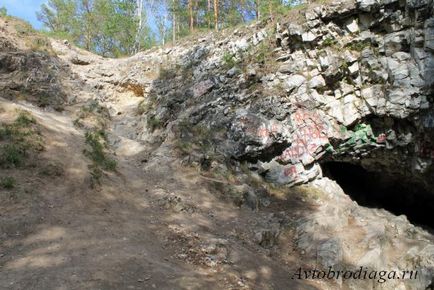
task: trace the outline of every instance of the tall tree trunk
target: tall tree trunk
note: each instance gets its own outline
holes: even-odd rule
[[[219,0],[214,0],[214,20],[215,30],[218,31],[219,27],[218,29],[219,17]]]
[[[143,22],[143,0],[136,0],[136,7],[137,11],[136,11],[138,19],[138,23],[135,40],[135,45],[134,52],[136,52],[140,51],[140,35],[142,30]]]
[[[190,23],[190,32],[193,32],[194,30],[194,22],[193,5],[193,0],[189,0],[188,3],[189,15],[190,21],[189,25]]]
[[[85,49],[91,52],[92,40],[93,37],[91,29],[93,28],[92,22],[92,11],[90,5],[91,4],[87,1],[83,1],[83,7],[85,15],[85,26],[84,24],[85,30]]]
[[[241,0],[240,3],[240,12],[243,23],[246,23],[246,19],[245,14],[244,14],[247,9],[246,4],[246,0]]]
[[[255,6],[256,10],[255,12],[256,14],[256,20],[259,20],[261,15],[260,14],[260,4],[261,6],[260,0],[256,0],[255,4],[256,8]]]
[[[211,0],[208,0],[207,3],[207,11],[208,29],[212,28],[211,27]]]
[[[176,18],[175,1],[176,0],[172,0],[172,40],[174,45],[176,42],[176,26],[177,22]]]
[[[199,19],[200,16],[198,12],[198,0],[194,0],[193,3],[193,14],[195,19],[196,27],[198,27],[200,22]]]

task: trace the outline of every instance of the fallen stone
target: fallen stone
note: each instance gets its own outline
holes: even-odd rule
[[[214,83],[210,80],[206,80],[198,83],[193,87],[193,94],[195,98],[200,97],[209,92],[214,87]]]

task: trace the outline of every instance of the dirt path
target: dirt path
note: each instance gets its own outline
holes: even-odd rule
[[[72,120],[65,114],[46,112],[28,105],[11,105],[2,100],[2,104],[10,113],[16,107],[30,111],[42,126],[42,133],[47,141],[44,155],[47,159],[61,163],[65,171],[64,176],[47,179],[39,177],[31,169],[16,173],[19,180],[27,180],[26,184],[20,185],[15,195],[2,191],[0,207],[1,228],[0,235],[0,289],[277,289],[317,289],[305,284],[299,284],[290,279],[291,264],[296,258],[290,251],[292,242],[286,233],[281,236],[282,246],[271,249],[262,248],[255,240],[255,232],[287,217],[271,214],[279,211],[275,207],[259,213],[246,208],[239,209],[214,193],[207,180],[201,178],[195,170],[180,167],[169,153],[151,154],[145,163],[142,156],[150,153],[140,151],[137,142],[123,138],[128,146],[118,146],[118,172],[108,176],[99,190],[92,190],[89,185],[87,161],[82,152],[84,144],[83,133],[74,128]]]

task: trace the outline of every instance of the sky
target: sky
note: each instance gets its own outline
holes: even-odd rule
[[[36,12],[39,10],[42,3],[46,2],[46,0],[0,0],[0,7],[4,7],[7,9],[8,15],[16,16],[29,22],[33,25],[34,28],[38,29],[42,28],[42,23],[39,22],[36,17]]]

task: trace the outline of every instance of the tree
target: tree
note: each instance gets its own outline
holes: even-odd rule
[[[256,4],[255,8],[256,16],[256,20],[259,20],[261,16],[261,12],[260,14],[261,8],[261,2],[260,0],[256,0],[255,4]]]
[[[174,45],[176,42],[176,28],[177,24],[176,9],[176,5],[175,0],[172,0],[171,10],[172,16],[172,41]]]
[[[188,0],[188,5],[189,17],[190,21],[189,19],[190,32],[193,32],[194,30],[194,22],[193,5],[193,1],[195,0]]]
[[[50,0],[41,6],[41,11],[36,14],[38,18],[52,34],[65,37],[69,39],[78,45],[104,56],[113,56],[130,55],[138,51],[141,47],[146,46],[145,41],[151,41],[150,30],[145,27],[144,0]]]
[[[214,0],[214,26],[216,31],[218,31],[219,14],[219,0]]]
[[[0,16],[3,17],[7,16],[8,14],[7,13],[7,9],[5,7],[1,7],[0,10]]]
[[[136,12],[138,20],[138,24],[135,39],[135,52],[138,52],[140,49],[140,36],[142,32],[144,20],[143,6],[144,2],[143,0],[137,0],[136,5]]]
[[[164,45],[170,38],[174,44],[179,38],[192,33],[196,30],[218,30],[254,20],[271,17],[273,20],[276,15],[286,11],[296,0],[47,0],[37,15],[39,20],[43,22],[45,27],[52,34],[66,38],[80,46],[104,56],[112,56],[131,55],[158,42]],[[147,22],[151,20],[154,24],[150,26]]]

